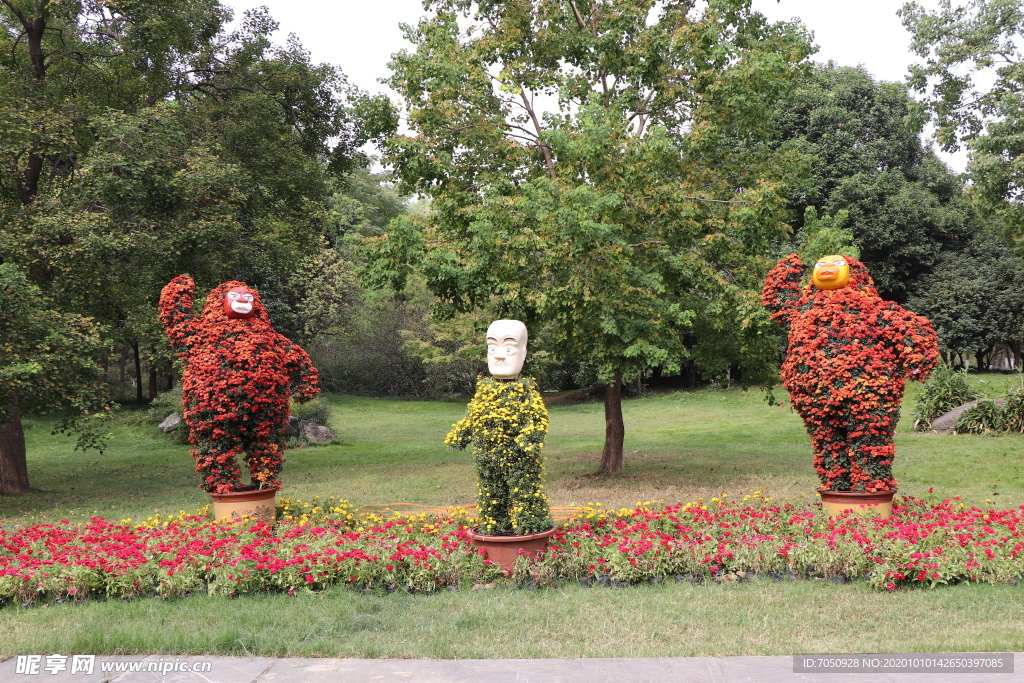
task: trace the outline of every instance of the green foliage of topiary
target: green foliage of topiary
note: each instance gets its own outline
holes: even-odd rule
[[[944,362],[938,366],[927,381],[914,410],[914,428],[919,431],[927,431],[934,420],[945,413],[978,397],[977,392],[970,387],[966,379],[966,370],[962,371],[957,370],[949,363]]]
[[[445,442],[449,447],[462,450],[472,443],[479,476],[477,502],[480,533],[495,535],[522,535],[545,531],[553,526],[547,498],[543,491],[543,458],[541,454],[548,427],[547,410],[532,378],[505,380],[481,377],[464,418],[454,425]]]

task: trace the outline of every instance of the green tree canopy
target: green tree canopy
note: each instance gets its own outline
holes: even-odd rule
[[[391,109],[384,100],[371,99],[348,87],[336,68],[310,64],[308,55],[293,38],[284,48],[271,45],[268,36],[277,26],[263,11],[250,12],[234,34],[222,30],[229,11],[212,1],[179,0],[170,8],[151,3],[69,5],[38,0],[22,9],[10,2],[0,7],[0,21],[6,21],[13,39],[0,61],[8,79],[0,85],[0,112],[11,132],[0,152],[0,188],[7,188],[0,242],[2,258],[26,265],[37,284],[74,293],[76,307],[127,294],[109,280],[129,271],[136,282],[127,299],[186,270],[211,283],[224,277],[280,277],[320,243],[332,189],[327,169],[349,171],[367,160],[357,148],[374,135],[370,121],[379,123]],[[41,32],[43,68],[32,69],[34,42],[24,23]],[[96,71],[105,72],[101,87],[92,82]],[[77,41],[75,57],[67,55],[69,41]],[[96,316],[107,321],[111,312],[97,308]],[[109,71],[122,64],[118,79]]]
[[[981,234],[962,251],[946,253],[933,272],[921,280],[918,290],[908,303],[914,310],[931,319],[939,336],[941,348],[946,356],[973,353],[984,368],[990,363],[998,344],[1006,347],[1013,353],[1016,364],[1021,362],[1021,346],[1024,339],[1024,261],[1014,253],[1011,245],[997,235],[988,232]]]
[[[910,66],[910,85],[925,96],[923,104],[935,123],[938,142],[946,150],[955,151],[965,144],[970,153],[968,171],[974,183],[974,191],[989,212],[1000,217],[1017,238],[1024,233],[1024,209],[1020,206],[1024,184],[1024,141],[1020,134],[1024,119],[1024,8],[1018,0],[970,0],[955,7],[949,0],[939,0],[938,9],[931,11],[914,2],[905,4],[900,11],[904,24],[913,36],[912,48],[925,62]]]
[[[97,326],[90,319],[78,314],[61,312],[54,307],[13,263],[0,264],[0,493],[26,493],[29,489],[25,444],[19,411],[27,410],[43,414],[56,411],[62,418],[57,429],[78,431],[77,448],[102,446],[102,437],[98,430],[109,406],[104,401],[105,392],[101,384],[102,369],[99,362],[105,351]]]
[[[862,68],[843,67],[828,63],[799,76],[793,94],[776,105],[772,145],[794,147],[813,159],[804,183],[791,191],[789,202],[798,245],[815,226],[814,220],[827,221],[831,230],[847,230],[884,298],[905,302],[920,278],[931,272],[945,250],[962,248],[976,229],[976,219],[963,190],[963,182],[920,141],[920,121],[904,84],[877,81]],[[795,245],[785,245],[783,251],[791,251]],[[809,255],[814,260],[823,253]]]
[[[370,281],[400,287],[410,267],[422,268],[442,315],[484,307],[543,331],[560,356],[593,361],[608,382],[603,472],[617,473],[622,467],[621,383],[650,367],[678,368],[703,343],[706,358],[765,359],[766,325],[755,289],[764,264],[758,257],[783,228],[780,210],[791,165],[782,155],[733,144],[762,136],[766,110],[785,90],[811,48],[806,33],[796,24],[770,24],[744,0],[712,0],[702,6],[650,0],[517,0],[502,3],[440,0],[426,3],[436,14],[405,30],[414,47],[393,57],[391,85],[405,100],[411,134],[392,138],[387,156],[405,192],[431,198],[432,213],[393,222],[387,235],[369,240]]]

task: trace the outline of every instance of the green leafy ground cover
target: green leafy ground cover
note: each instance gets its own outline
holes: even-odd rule
[[[338,588],[315,594],[257,596],[234,600],[196,596],[173,600],[103,601],[1,610],[11,627],[0,632],[0,652],[195,653],[394,657],[519,657],[634,656],[919,650],[1019,650],[1024,648],[1024,629],[1016,618],[1024,604],[1024,589],[1017,586],[959,586],[934,590],[874,592],[863,582],[838,585],[809,581],[776,583],[761,579],[733,586],[667,583],[621,590],[570,586],[532,591],[503,588],[432,595],[374,595]],[[595,477],[604,421],[600,403],[552,407],[548,455],[548,491],[557,506],[599,501],[607,507],[631,506],[642,499],[675,502],[725,493],[737,496],[761,488],[771,497],[810,496],[815,486],[809,447],[798,417],[786,408],[768,407],[757,392],[733,390],[658,394],[626,403],[627,451],[625,475],[614,479]],[[335,494],[358,505],[403,502],[437,505],[472,503],[475,480],[469,456],[443,449],[443,435],[464,411],[464,402],[392,401],[332,396],[333,424],[345,444],[292,450],[283,475],[288,497],[304,499]],[[196,509],[204,505],[186,449],[126,415],[120,416],[110,450],[104,455],[73,453],[68,440],[50,435],[46,423],[36,421],[28,432],[30,478],[37,490],[26,496],[0,498],[4,527],[67,519],[75,523],[98,513],[114,520]],[[963,495],[965,502],[1004,508],[1024,503],[1020,472],[1022,436],[940,436],[913,432],[907,419],[898,431],[896,476],[907,494]],[[1006,379],[993,375],[983,381],[1002,384]]]

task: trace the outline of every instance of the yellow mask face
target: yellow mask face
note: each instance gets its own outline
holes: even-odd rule
[[[850,278],[850,267],[846,257],[839,255],[828,255],[819,259],[814,266],[812,281],[818,290],[833,290],[842,288],[848,285]]]

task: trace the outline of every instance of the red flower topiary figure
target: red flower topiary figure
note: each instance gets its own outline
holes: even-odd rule
[[[817,261],[810,284],[800,286],[805,267],[794,253],[780,261],[767,276],[761,303],[770,310],[772,319],[789,329],[789,345],[780,376],[796,411],[802,416],[811,439],[815,466],[822,484],[821,490],[878,492],[896,490],[891,468],[894,455],[893,436],[907,377],[923,381],[939,362],[938,338],[929,320],[881,299],[866,268],[857,259],[829,255]]]
[[[163,288],[160,299],[160,316],[172,345],[185,361],[182,383],[184,414],[190,433],[190,442],[195,445],[196,471],[205,475],[201,487],[214,494],[236,491],[240,484],[240,471],[235,457],[243,453],[253,484],[260,488],[280,488],[278,476],[284,463],[284,429],[289,410],[289,396],[305,403],[319,392],[317,373],[306,351],[274,330],[258,293],[239,281],[227,281],[212,290],[198,319],[192,312],[195,283],[189,275],[180,275]]]

